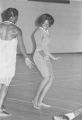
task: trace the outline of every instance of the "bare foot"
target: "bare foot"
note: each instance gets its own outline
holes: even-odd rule
[[[32,99],[33,106],[34,108],[39,110],[40,109],[40,105],[39,107],[38,104],[33,100]]]
[[[8,117],[12,115],[10,114],[5,111],[1,111],[0,109],[0,117]]]
[[[41,103],[37,106],[48,108],[52,107],[51,106],[44,103]]]

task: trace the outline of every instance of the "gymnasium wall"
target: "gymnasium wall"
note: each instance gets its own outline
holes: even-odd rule
[[[19,25],[23,32],[24,41],[27,52],[27,53],[31,53],[33,51],[32,36],[33,32],[35,29],[36,28],[35,23],[36,18],[41,14],[46,13],[50,13],[55,19],[55,23],[50,29],[51,39],[52,37],[51,42],[49,46],[50,50],[50,52],[55,53],[59,53],[76,52],[82,52],[82,2],[80,1],[71,1],[70,4],[65,4],[49,3],[35,2],[23,0],[2,0],[2,4],[3,8],[4,9],[8,7],[14,7],[18,9],[20,14],[19,15],[19,19],[17,25]]]

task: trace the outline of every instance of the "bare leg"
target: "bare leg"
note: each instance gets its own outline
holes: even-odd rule
[[[45,96],[50,87],[52,83],[53,77],[51,76],[50,75],[49,79],[43,89],[43,91],[42,91],[38,101],[38,106],[50,107],[52,106],[48,105],[42,103],[43,99]]]
[[[49,79],[49,77],[48,77],[44,79],[41,84],[38,90],[38,92],[37,92],[33,102],[35,107],[35,108],[40,109],[38,105],[38,100],[41,93],[47,83]]]
[[[49,75],[46,77],[45,77],[40,86],[37,93],[33,102],[34,106],[36,109],[40,109],[41,106],[48,107],[50,107],[50,105],[45,105],[47,104],[42,103],[43,99],[51,85],[53,78],[54,78],[52,72],[53,74],[52,66],[50,62],[51,61],[46,61],[47,66],[49,70]]]
[[[49,105],[45,105],[47,104],[42,103],[43,99],[45,96],[51,85],[54,78],[53,70],[52,65],[50,61],[51,60],[46,60],[46,63],[48,67],[49,71],[49,77],[47,78],[49,78],[44,87],[41,93],[38,101],[38,104],[41,108],[41,106],[46,107],[52,107]]]
[[[43,103],[42,104],[43,99],[51,85],[51,78],[50,78],[52,74],[53,69],[52,71],[51,68],[52,70],[52,66],[50,60],[46,60],[44,56],[43,58],[40,54],[37,54],[40,52],[36,52],[34,56],[34,61],[38,69],[42,75],[44,79],[43,80],[40,85],[35,97],[33,101],[32,101],[34,105],[34,106],[36,109],[40,109],[40,107],[41,107]]]
[[[9,116],[9,114],[2,110],[4,109],[2,108],[5,101],[8,89],[8,87],[6,85],[2,84],[0,90],[0,116],[3,117]]]
[[[0,95],[0,109],[2,109],[3,104],[5,100],[6,94],[7,96],[8,87],[4,85],[1,86]]]

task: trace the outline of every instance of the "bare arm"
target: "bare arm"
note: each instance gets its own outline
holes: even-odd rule
[[[49,50],[48,45],[45,46],[43,43],[43,50],[46,56],[45,56],[47,59],[50,58],[54,60],[57,60],[61,58],[59,57],[57,57],[57,58],[52,55]]]
[[[44,48],[44,53],[47,55],[45,56],[47,59],[50,58],[54,60],[62,59],[60,58],[62,57],[54,57],[49,51],[47,47]]]
[[[21,29],[18,33],[17,37],[18,41],[18,44],[20,49],[22,53],[25,58],[27,57],[27,53],[25,47],[23,40],[23,37]]]
[[[33,64],[27,55],[27,54],[23,40],[23,38],[22,31],[20,30],[17,37],[19,46],[22,53],[25,58],[25,62],[27,65],[28,66],[30,67],[28,68],[32,68],[32,64]]]

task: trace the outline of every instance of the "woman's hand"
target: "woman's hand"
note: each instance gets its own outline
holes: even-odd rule
[[[56,60],[63,59],[60,57],[55,58],[52,54],[49,54],[49,57],[55,61]]]
[[[27,57],[26,56],[25,61],[26,64],[30,69],[33,68],[34,63]]]
[[[57,57],[55,58],[54,56],[53,60],[57,60],[62,59],[61,57]]]
[[[46,56],[43,50],[40,50],[39,52],[42,57],[45,57]]]

